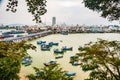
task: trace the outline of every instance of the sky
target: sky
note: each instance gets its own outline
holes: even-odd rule
[[[52,17],[56,17],[56,20],[57,24],[62,24],[64,23],[68,25],[75,25],[77,24],[82,25],[86,24],[84,25],[120,25],[118,21],[109,22],[107,19],[100,17],[100,13],[99,15],[98,13],[88,9],[89,8],[85,8],[83,2],[82,4],[82,0],[47,0],[47,12],[46,14],[42,16],[42,22],[50,25],[52,24]],[[7,1],[9,0],[4,0],[4,2],[3,0],[1,4],[0,2],[0,24],[23,24],[32,25],[36,24],[35,21],[32,21],[33,17],[30,13],[27,12],[27,8],[25,0],[19,0],[19,5],[18,3],[17,11],[16,13],[8,12],[7,13],[6,9]]]

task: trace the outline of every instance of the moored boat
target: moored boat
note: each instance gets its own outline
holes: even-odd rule
[[[68,72],[67,71],[66,76],[75,76],[76,74],[76,72]]]
[[[38,44],[46,43],[46,41],[37,41],[37,45]]]
[[[46,63],[42,63],[46,66],[53,65],[57,64],[57,61],[53,60],[50,61]]]
[[[72,50],[74,48],[72,47],[67,48],[65,45],[63,48],[62,46],[62,50],[66,51],[67,50]]]
[[[26,66],[31,65],[32,61],[31,57],[26,57],[24,58],[23,58],[21,63]]]
[[[63,58],[63,55],[59,55],[54,58],[56,59]]]
[[[53,45],[58,45],[58,43],[52,42],[47,43],[52,46]]]
[[[55,49],[54,48],[54,53],[64,53],[64,51],[63,50]]]
[[[52,47],[44,43],[42,43],[41,46],[41,50],[44,51],[50,51],[50,47]]]
[[[77,65],[81,65],[82,63],[82,61],[80,60],[76,61],[74,61],[72,65],[77,66]]]
[[[50,48],[45,47],[41,47],[41,50],[44,51],[50,51]]]

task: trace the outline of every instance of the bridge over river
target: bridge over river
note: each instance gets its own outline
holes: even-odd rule
[[[52,33],[52,31],[45,31],[43,32],[35,33],[26,35],[21,37],[14,37],[1,39],[0,41],[13,42],[17,42],[29,40],[35,38],[44,36],[48,35]]]

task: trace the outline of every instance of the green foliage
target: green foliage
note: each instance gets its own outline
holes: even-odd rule
[[[20,68],[20,60],[12,58],[11,57],[13,56],[8,57],[0,58],[0,79],[3,80],[15,80],[13,79],[18,80],[19,78],[17,74],[18,72],[19,74]]]
[[[70,59],[70,63],[72,63],[73,65],[74,61],[78,61],[79,60],[79,56],[71,56]]]
[[[120,80],[120,42],[118,41],[109,41],[100,39],[96,42],[92,42],[94,43],[90,42],[90,43],[85,45],[84,47],[84,51],[76,55],[79,55],[83,60],[83,64],[81,66],[83,71],[91,71],[90,74],[90,78],[86,80]]]
[[[73,80],[73,78],[72,77],[68,77],[65,75],[66,71],[63,71],[62,68],[61,69],[58,65],[54,66],[50,65],[51,66],[46,66],[43,68],[39,69],[35,67],[34,66],[35,74],[31,74],[27,76],[29,79],[30,80]]]
[[[41,15],[44,15],[47,11],[45,7],[46,7],[46,2],[48,1],[44,0],[25,0],[27,4],[28,8],[28,12],[30,12],[34,17],[33,21],[36,21],[36,23],[41,23]],[[9,1],[7,7],[6,11],[10,11],[15,13],[17,11],[16,7],[17,9],[18,4],[18,0],[7,0]]]
[[[85,5],[85,7],[86,7],[94,11],[100,12],[102,17],[108,18],[110,20],[119,20],[120,18],[120,0],[85,0],[83,1]]]
[[[21,61],[22,57],[26,56],[27,55],[26,50],[29,49],[35,49],[35,46],[34,46],[30,44],[25,44],[25,42],[14,43],[14,42],[7,43],[5,42],[0,42],[0,79],[3,80],[19,80],[19,78],[18,74],[20,70]]]
[[[18,6],[18,0],[8,0],[8,3],[6,11],[9,11],[10,9],[10,11],[15,13],[17,11],[16,7]]]
[[[26,0],[27,4],[27,5],[29,8],[28,7],[28,12],[30,12],[34,17],[33,21],[34,20],[36,20],[37,23],[41,23],[41,19],[40,16],[45,14],[47,11],[45,8],[46,6],[46,0]]]

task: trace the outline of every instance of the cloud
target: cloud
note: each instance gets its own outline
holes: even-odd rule
[[[80,6],[82,4],[80,2],[76,1],[70,1],[66,0],[66,1],[59,2],[61,3],[59,5],[63,7],[71,7]]]
[[[82,4],[82,0],[47,0],[47,12],[46,14],[42,16],[42,21],[48,23],[46,24],[51,24],[52,20],[52,18],[54,15],[57,19],[57,24],[60,24],[65,23],[69,25],[74,24],[74,25],[79,24],[84,24],[89,25],[94,24],[92,25],[96,24],[100,25],[101,24],[119,24],[119,22],[112,22],[112,23],[105,19],[99,16],[101,15],[96,12],[94,12],[90,10],[87,8],[85,8],[83,2]],[[10,12],[7,12],[5,11],[7,2],[9,0],[4,0],[0,8],[0,23],[8,23],[10,24],[15,23],[32,24],[36,24],[34,23],[36,22],[32,21],[33,17],[30,13],[28,13],[27,9],[28,7],[26,5],[25,0],[19,0],[19,5],[17,9],[17,12],[15,14]]]

